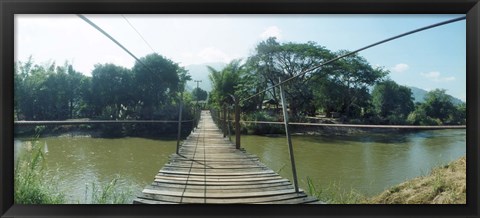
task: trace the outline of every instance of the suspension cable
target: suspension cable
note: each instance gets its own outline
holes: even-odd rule
[[[411,34],[419,32],[436,27],[459,21],[467,19],[465,15],[460,17],[456,18],[427,26],[403,33],[374,43],[358,49],[343,55],[334,58],[319,64],[319,65],[313,67],[300,72],[300,73],[287,79],[272,86],[268,87],[262,91],[259,92],[239,101],[239,102],[243,102],[248,100],[265,92],[270,89],[272,89],[292,80],[300,76],[317,69],[325,65],[354,54],[372,47],[391,41]]]
[[[130,26],[140,37],[145,43],[152,51],[154,53],[156,53],[152,46],[148,42],[142,35],[133,25],[123,14],[121,15],[124,19]]]
[[[86,22],[99,31],[116,44],[120,47],[125,51],[137,61],[140,63],[147,69],[152,73],[154,73],[147,65],[138,58],[131,52],[120,43],[116,40],[110,35],[105,31],[90,20],[84,16],[80,14],[77,14],[78,18],[79,17]]]

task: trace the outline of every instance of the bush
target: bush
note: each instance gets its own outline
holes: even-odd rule
[[[248,130],[248,132],[250,132],[253,134],[261,135],[266,134],[285,134],[284,126],[282,125],[276,124],[250,123],[246,123],[245,126]],[[267,112],[263,111],[257,111],[252,114],[244,116],[244,120],[249,121],[261,121],[274,122],[278,122],[277,118],[268,114]]]
[[[416,110],[410,113],[407,118],[407,122],[408,124],[417,125],[442,125],[442,121],[440,119],[436,118],[432,118],[426,115],[425,111],[421,109],[416,109]]]

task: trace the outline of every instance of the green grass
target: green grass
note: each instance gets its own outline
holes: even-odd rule
[[[356,190],[352,188],[346,190],[337,183],[333,182],[326,186],[320,187],[322,186],[315,185],[313,181],[307,176],[307,190],[308,194],[313,196],[320,200],[320,201],[324,202],[328,204],[359,204],[365,201],[366,197]]]
[[[41,146],[39,146],[34,142],[32,145],[31,149],[27,149],[26,152],[19,156],[14,170],[14,199],[16,204],[59,204],[63,203],[65,199],[63,194],[55,193],[55,182],[45,180],[43,177],[44,170],[43,166],[44,160],[44,156],[41,150]]]
[[[131,190],[121,190],[117,184],[120,178],[116,177],[109,182],[100,186],[94,183],[91,184],[92,189],[90,195],[89,202],[87,199],[88,204],[128,204],[132,202],[130,202]],[[87,186],[85,195],[87,196],[89,191],[89,187]]]

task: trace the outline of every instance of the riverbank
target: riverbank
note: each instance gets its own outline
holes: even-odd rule
[[[323,188],[318,188],[309,178],[308,183],[308,189],[310,194],[315,196],[320,200],[329,204],[466,204],[466,157],[461,158],[443,166],[433,169],[429,175],[415,178],[404,182],[398,185],[392,187],[373,197],[366,197],[358,191],[354,189],[345,191],[335,183]]]
[[[405,182],[391,188],[378,195],[369,199],[364,203],[377,204],[466,204],[466,158],[463,157],[442,167],[435,168],[430,175],[416,178]]]

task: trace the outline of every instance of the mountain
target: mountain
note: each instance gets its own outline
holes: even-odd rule
[[[412,92],[412,96],[414,97],[414,102],[418,102],[423,103],[424,101],[425,96],[427,95],[428,91],[415,87],[410,86],[407,88],[410,88]],[[450,95],[449,96],[451,97],[451,101],[454,105],[458,105],[465,102],[463,102],[463,101]]]
[[[188,65],[184,67],[188,71],[192,78],[192,80],[187,82],[187,90],[192,90],[197,87],[197,83],[193,81],[196,80],[200,80],[203,81],[199,83],[199,88],[200,88],[208,92],[210,92],[212,88],[211,82],[208,76],[209,72],[206,66],[210,66],[217,70],[219,70],[226,66],[226,63],[217,62],[215,63],[208,63],[198,64]]]

